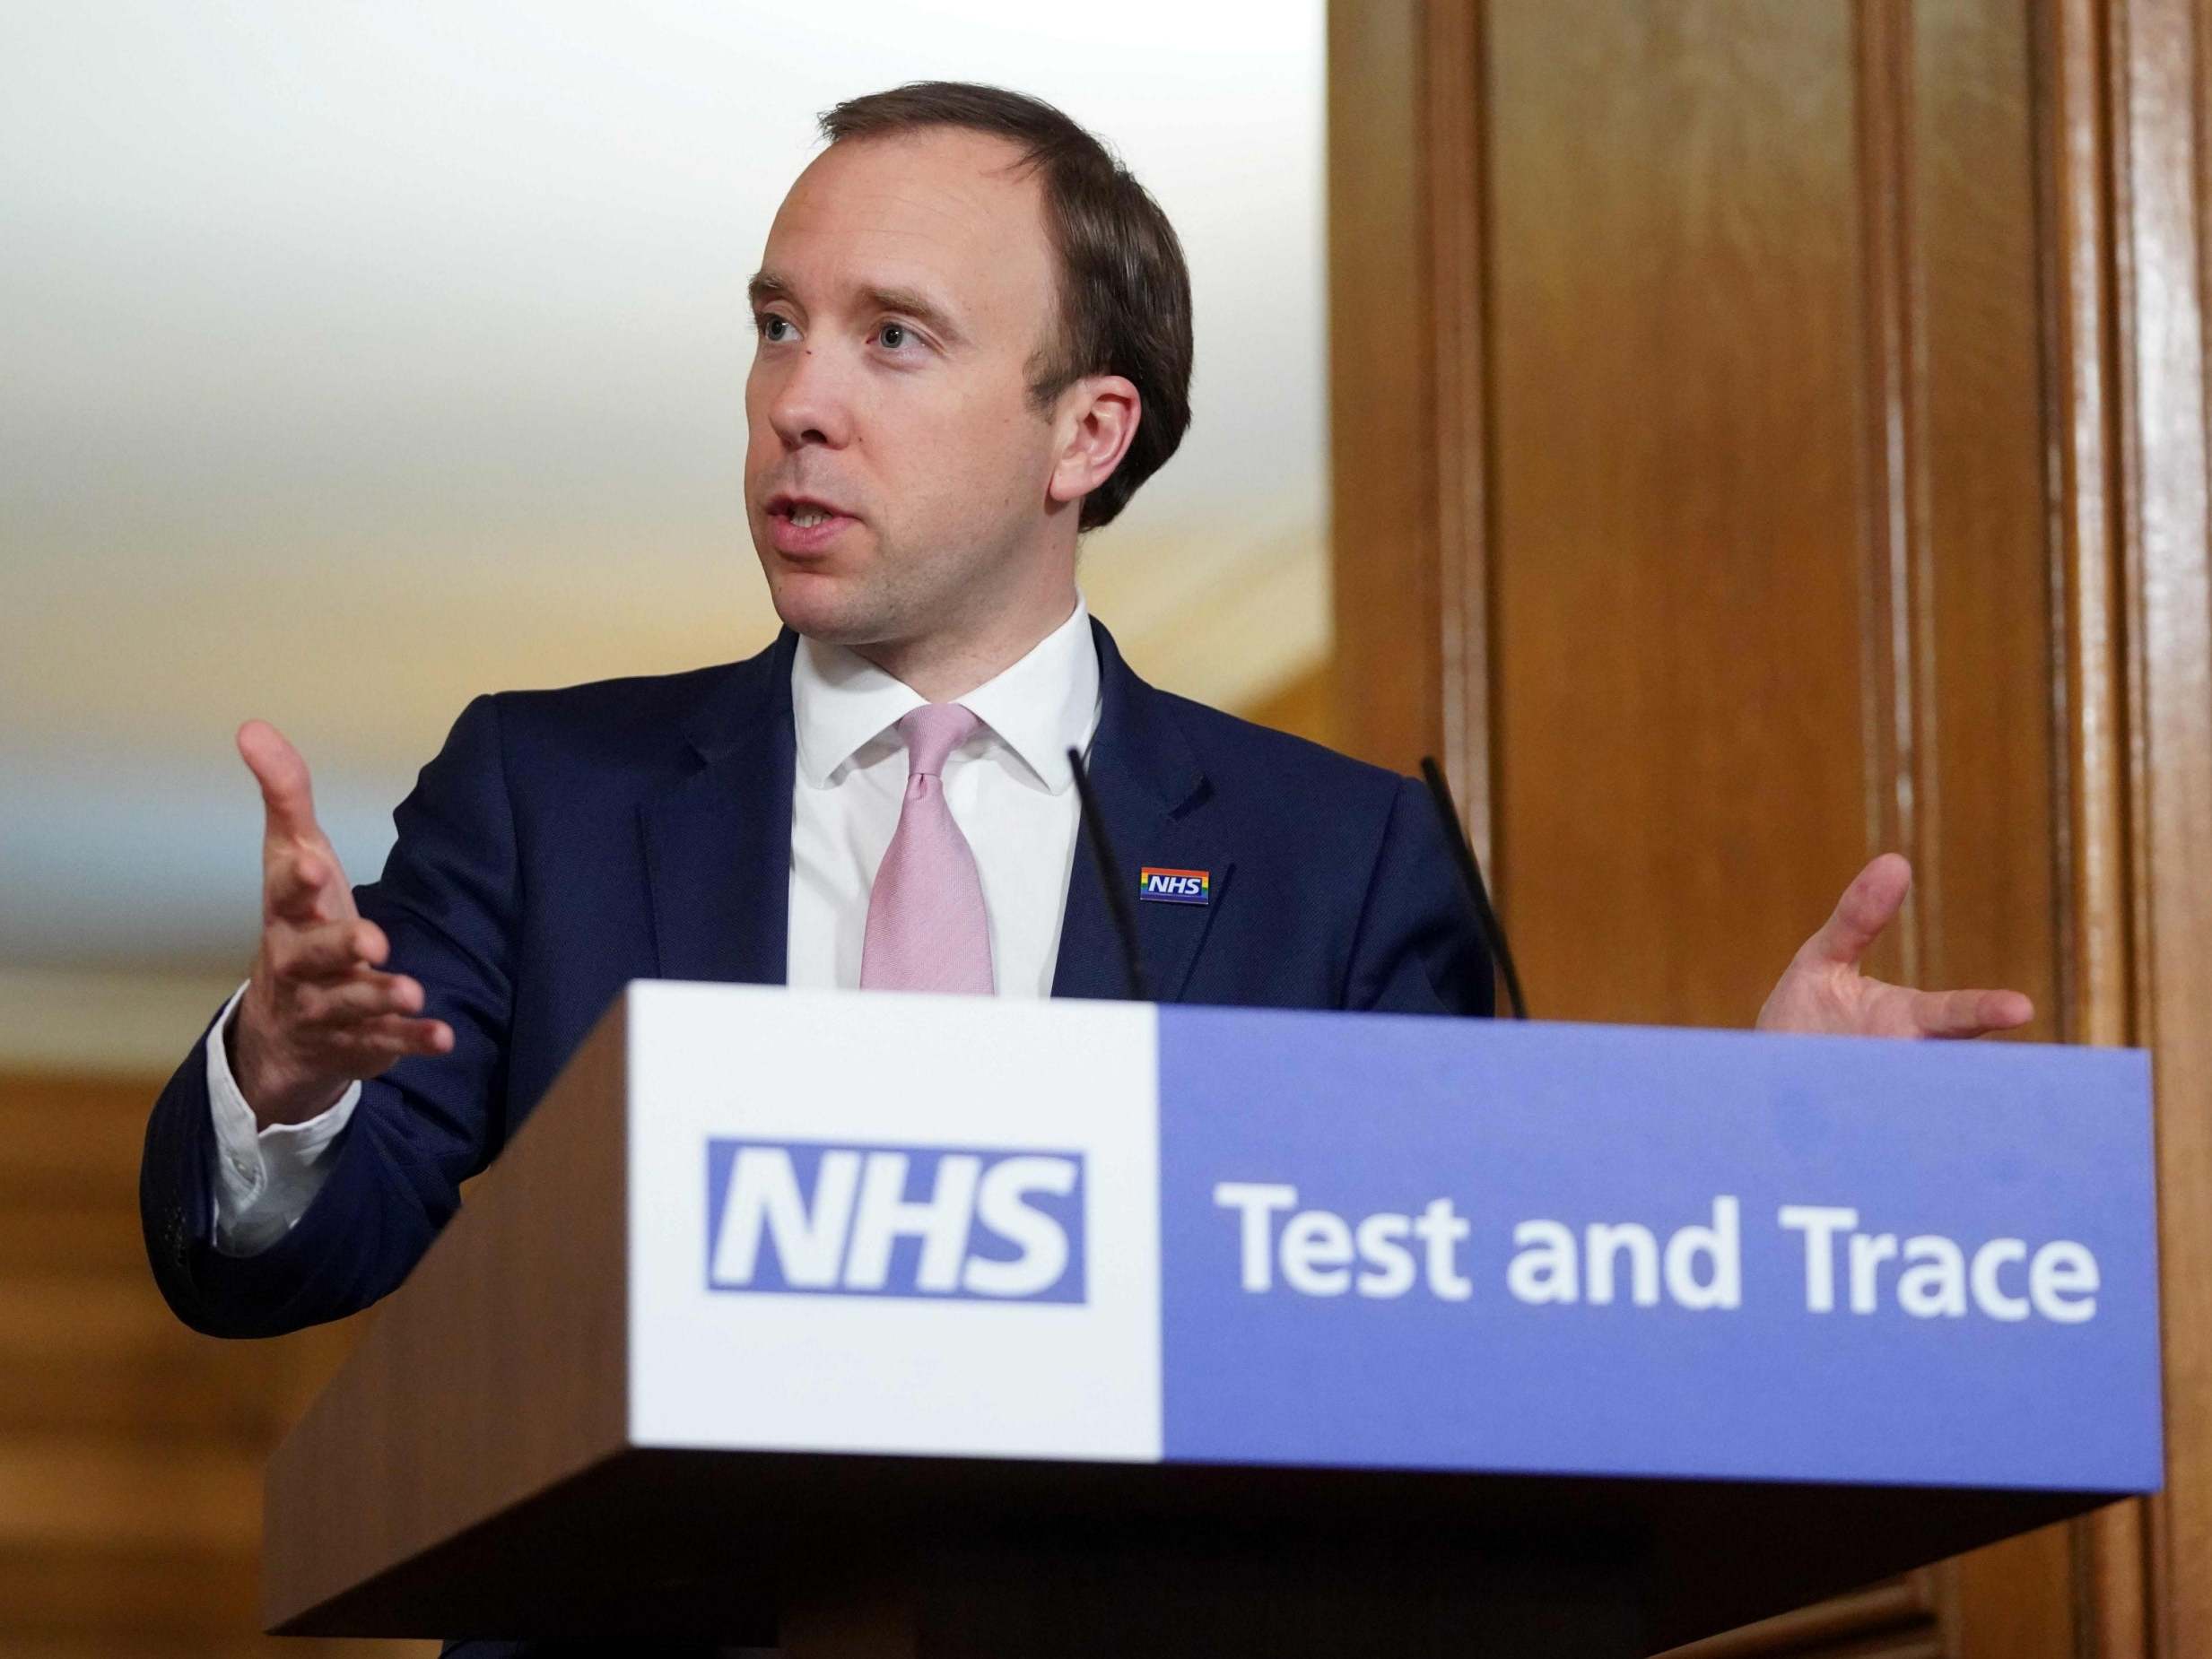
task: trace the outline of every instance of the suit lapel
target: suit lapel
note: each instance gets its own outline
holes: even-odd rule
[[[639,806],[660,975],[670,978],[779,985],[785,983],[795,743],[789,689],[795,636],[787,629],[770,649],[737,665],[685,731],[698,769]]]
[[[1128,669],[1105,628],[1092,622],[1101,673],[1102,715],[1088,760],[1088,771],[1109,838],[1120,865],[1112,877],[1132,899],[1139,954],[1152,994],[1162,1003],[1180,1000],[1218,907],[1225,901],[1232,866],[1206,812],[1211,788],[1163,697]],[[1115,999],[1131,996],[1087,825],[1078,836],[1053,984],[1054,996]],[[1204,905],[1137,901],[1138,873],[1145,865],[1206,871],[1213,880],[1209,902]]]

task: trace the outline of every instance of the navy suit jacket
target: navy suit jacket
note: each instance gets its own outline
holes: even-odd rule
[[[154,1276],[174,1311],[194,1328],[218,1335],[271,1335],[359,1311],[398,1285],[458,1206],[460,1184],[492,1160],[625,983],[642,977],[783,984],[795,746],[789,678],[796,637],[788,631],[756,657],[689,673],[475,699],[395,815],[398,838],[379,882],[355,890],[360,908],[389,935],[392,968],[414,976],[457,1038],[450,1055],[405,1059],[365,1086],[322,1189],[294,1229],[262,1255],[234,1260],[213,1249],[213,1129],[202,1047],[196,1044],[154,1105],[142,1162],[141,1210]],[[1136,903],[1140,956],[1161,1002],[1438,1013],[1489,1013],[1493,980],[1441,828],[1419,784],[1149,687],[1124,664],[1107,630],[1094,623],[1102,703],[1088,769],[1128,891],[1141,864],[1206,870],[1214,877],[1209,904]],[[1059,997],[1126,996],[1122,962],[1086,836],[1077,845],[1052,990]]]

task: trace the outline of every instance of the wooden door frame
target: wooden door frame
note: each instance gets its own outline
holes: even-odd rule
[[[2202,0],[2069,0],[2082,55],[2101,48],[2104,88],[2104,184],[2109,204],[2109,392],[2100,413],[2110,446],[2103,472],[2112,547],[2100,568],[2085,564],[2078,586],[2097,593],[2117,569],[2118,624],[2077,644],[2098,682],[2118,682],[2120,713],[2097,737],[2118,750],[2099,769],[2125,780],[2119,799],[2096,810],[2125,820],[2127,834],[2103,858],[2121,867],[2097,873],[2111,896],[2082,922],[2127,941],[2083,978],[2084,1038],[2129,1040],[2152,1049],[2155,1076],[2166,1385],[2167,1491],[2143,1507],[2139,1528],[2107,1522],[2093,1559],[2100,1653],[2147,1652],[2169,1659],[2212,1655],[2212,1317],[2201,1303],[2201,1273],[2212,1255],[2212,578],[2208,564],[2204,222],[2211,199],[2204,144],[2212,5]]]
[[[1424,753],[1442,758],[1479,850],[1489,850],[1485,608],[1479,558],[1444,560],[1443,546],[1479,549],[1483,538],[1480,316],[1433,304],[1433,294],[1470,291],[1479,277],[1474,78],[1476,7],[1461,0],[1333,0],[1328,9],[1328,243],[1335,656],[1339,732],[1349,752],[1406,771]],[[1438,64],[1458,64],[1459,79],[1430,83]]]

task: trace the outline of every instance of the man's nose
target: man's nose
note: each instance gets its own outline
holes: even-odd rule
[[[817,445],[840,448],[850,439],[849,401],[840,368],[828,354],[810,346],[789,360],[772,391],[768,415],[783,445],[794,448]]]

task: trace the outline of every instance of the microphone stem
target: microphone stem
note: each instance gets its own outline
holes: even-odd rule
[[[1154,1002],[1137,950],[1136,921],[1130,901],[1118,876],[1120,866],[1110,841],[1103,819],[1079,751],[1071,745],[1067,754],[1078,795],[1084,839],[1088,841],[1123,959],[1126,977],[1133,1001]]]

